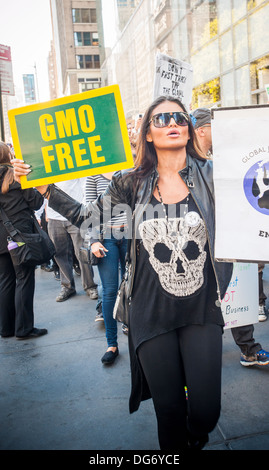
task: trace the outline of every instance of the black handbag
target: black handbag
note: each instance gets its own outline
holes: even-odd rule
[[[96,265],[98,264],[101,258],[96,257],[93,253],[91,249],[91,247],[81,247],[80,250],[80,261],[83,263],[95,266]]]
[[[125,271],[121,280],[113,310],[113,318],[119,322],[127,326],[129,325],[129,312],[131,303],[131,299],[128,295],[127,291],[128,281],[130,275],[131,265],[130,254],[131,242],[132,240],[129,236],[127,247],[125,261]],[[133,214],[135,204],[137,188],[134,192],[131,207],[132,212]]]
[[[129,322],[129,315],[130,299],[128,298],[127,291],[127,283],[129,275],[129,263],[130,262],[126,261],[125,272],[122,279],[118,290],[116,299],[113,310],[113,318],[119,322],[124,324],[124,325],[128,326]]]
[[[82,246],[80,249],[80,259],[82,263],[85,263],[94,266],[98,265],[99,261],[103,258],[96,257],[92,251],[91,246],[86,247]],[[103,229],[100,233],[100,241],[103,242],[103,234],[104,230]]]
[[[34,232],[32,233],[23,233],[14,227],[8,218],[4,210],[0,207],[3,224],[10,236],[11,241],[16,242],[18,246],[9,250],[10,255],[14,266],[24,265],[29,266],[34,266],[48,263],[49,261],[54,255],[56,251],[53,243],[46,232],[41,228],[34,214],[30,214],[33,222]]]

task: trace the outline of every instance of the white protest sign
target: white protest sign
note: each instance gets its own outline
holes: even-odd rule
[[[225,329],[258,323],[258,308],[259,304],[258,283],[258,265],[254,263],[234,263],[233,272],[232,277],[226,292],[222,300],[221,305],[222,312],[225,324]]]
[[[216,224],[215,257],[217,259],[237,261],[268,262],[269,258],[269,122],[269,105],[233,108],[220,108],[212,109],[212,123],[213,161],[216,210]]]
[[[187,63],[164,54],[158,53],[156,55],[156,68],[154,84],[154,99],[160,96],[171,96],[178,99],[188,108],[191,102],[192,93],[193,67]]]

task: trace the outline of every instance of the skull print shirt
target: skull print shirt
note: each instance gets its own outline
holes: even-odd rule
[[[194,324],[203,324],[207,322],[223,325],[223,319],[220,308],[216,306],[217,294],[216,282],[210,258],[205,225],[193,199],[190,195],[178,204],[164,205],[152,196],[151,204],[147,207],[138,228],[137,264],[132,299],[130,326],[134,343],[136,347],[143,341],[157,335],[185,325]]]

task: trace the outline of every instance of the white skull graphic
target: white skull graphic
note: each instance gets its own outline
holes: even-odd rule
[[[154,270],[158,275],[160,283],[165,291],[178,297],[185,297],[190,295],[197,291],[202,285],[204,280],[203,271],[206,258],[206,251],[204,251],[206,240],[206,233],[203,221],[198,214],[197,222],[195,226],[187,225],[183,218],[179,218],[169,219],[168,224],[164,218],[152,219],[142,222],[139,228],[140,235],[144,246],[149,254],[149,260]]]

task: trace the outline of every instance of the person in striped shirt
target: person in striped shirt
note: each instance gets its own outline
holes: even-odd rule
[[[117,335],[117,322],[113,317],[113,310],[117,294],[120,279],[119,272],[120,267],[120,275],[123,275],[125,267],[125,258],[127,246],[127,240],[125,236],[127,225],[127,220],[126,213],[122,212],[112,217],[102,228],[101,232],[93,228],[90,235],[90,243],[93,254],[99,258],[98,269],[102,285],[102,309],[106,332],[107,346],[107,350],[101,359],[103,364],[113,364],[119,353]],[[85,194],[86,203],[94,201],[97,197],[105,191],[113,176],[113,172],[86,177]]]

